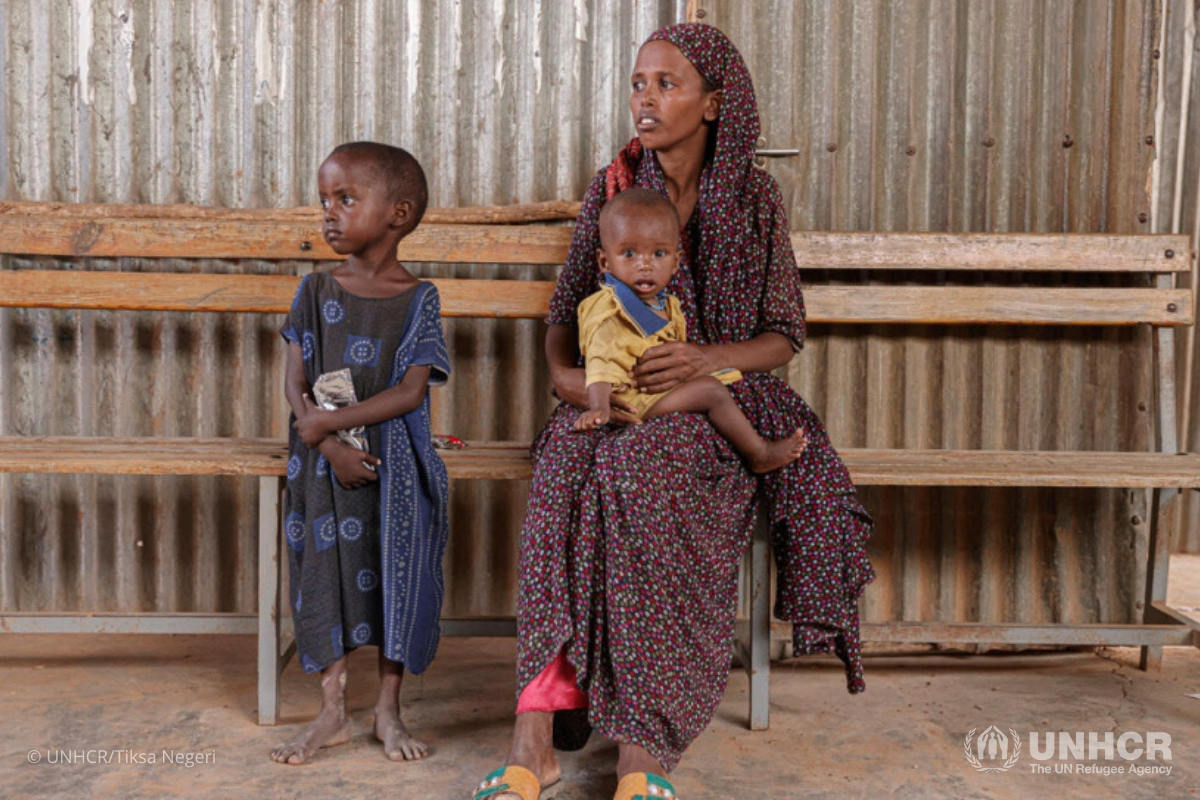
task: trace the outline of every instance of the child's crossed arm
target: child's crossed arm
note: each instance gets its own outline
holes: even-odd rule
[[[293,425],[301,439],[307,446],[318,449],[330,463],[338,480],[345,488],[352,489],[378,479],[376,472],[367,464],[376,466],[381,463],[380,458],[344,444],[336,436],[336,430],[377,424],[402,415],[420,406],[427,390],[430,373],[429,366],[413,366],[408,369],[400,383],[358,403],[332,411],[317,407],[311,400],[309,386],[304,375],[302,350],[298,344],[288,344],[285,393],[296,419]]]

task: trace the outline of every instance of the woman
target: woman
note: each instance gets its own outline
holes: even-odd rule
[[[674,795],[664,776],[710,720],[723,694],[730,667],[738,564],[751,536],[760,489],[770,520],[780,581],[776,612],[795,623],[795,652],[836,651],[846,664],[849,690],[863,690],[856,600],[873,574],[863,549],[871,524],[818,418],[789,386],[769,372],[786,364],[803,343],[805,327],[801,289],[780,192],[774,180],[751,163],[760,126],[751,80],[741,56],[724,35],[706,24],[682,24],[659,30],[640,48],[632,79],[631,109],[638,135],[593,182],[584,199],[568,258],[552,303],[546,345],[554,386],[562,401],[533,448],[535,471],[522,538],[518,619],[518,712],[508,767],[490,774],[475,796],[527,800],[561,778],[552,745],[582,713],[601,734],[619,743],[617,798]],[[663,392],[694,375],[735,367],[747,376],[729,389],[762,436],[777,440],[803,427],[810,445],[798,461],[756,480],[702,415],[680,414],[578,434],[572,425],[587,401],[578,355],[575,307],[598,287],[598,215],[608,196],[634,185],[661,192],[673,202],[683,223],[684,256],[671,285],[687,316],[690,343],[665,344],[646,352],[635,371],[637,386],[649,392]]]

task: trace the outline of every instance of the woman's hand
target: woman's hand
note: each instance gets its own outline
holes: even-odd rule
[[[337,426],[330,421],[331,413],[316,406],[306,392],[303,396],[303,415],[298,416],[293,425],[299,436],[306,446],[311,448],[316,447],[328,436],[337,430]]]
[[[334,439],[330,439],[320,446],[321,452],[327,459],[339,484],[345,489],[352,490],[378,480],[378,473],[370,467],[376,467],[382,462],[378,457],[352,447]]]
[[[660,393],[668,391],[693,377],[710,373],[720,368],[710,363],[706,348],[690,342],[671,342],[650,348],[643,353],[632,371],[631,378],[636,388],[647,393]]]

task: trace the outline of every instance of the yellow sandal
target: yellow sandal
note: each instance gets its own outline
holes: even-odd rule
[[[551,796],[553,790],[560,788],[560,783],[553,784],[543,791],[537,778],[531,771],[523,767],[510,765],[496,770],[488,775],[472,795],[473,800],[483,800],[505,794],[515,795],[524,800],[538,800]]]
[[[619,783],[613,800],[677,800],[678,796],[672,784],[662,777],[653,773],[637,772],[626,775]]]

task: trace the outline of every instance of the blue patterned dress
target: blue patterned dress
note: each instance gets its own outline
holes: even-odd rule
[[[284,521],[290,572],[290,594],[299,660],[309,674],[327,667],[352,649],[369,644],[382,647],[386,656],[418,674],[431,662],[437,647],[443,586],[441,565],[448,532],[446,506],[448,484],[445,467],[431,445],[428,394],[421,405],[405,415],[365,429],[371,453],[381,458],[378,481],[353,490],[343,489],[320,451],[308,448],[290,427],[287,500]],[[313,273],[302,281],[281,333],[287,341],[301,347],[306,381],[311,386],[321,374],[349,367],[359,402],[399,383],[410,366],[429,366],[431,386],[446,382],[450,371],[435,286],[423,282],[398,296],[370,299],[347,293],[330,273]]]

